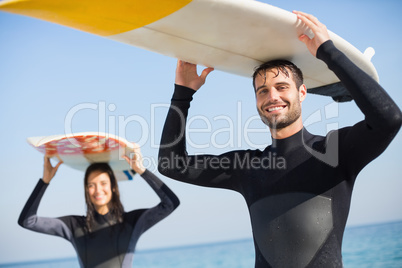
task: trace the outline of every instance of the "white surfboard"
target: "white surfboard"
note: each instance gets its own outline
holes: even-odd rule
[[[303,71],[308,92],[330,96],[337,101],[348,101],[352,98],[340,83],[338,78],[329,70],[325,64],[311,55],[305,46],[297,37],[303,33],[311,35],[311,31],[290,12],[261,2],[250,0],[122,0],[115,1],[96,0],[7,0],[0,3],[0,10],[37,18],[84,31],[165,55],[235,74],[250,77],[255,67],[268,60],[277,59],[287,59],[295,63]],[[379,80],[376,70],[370,60],[373,53],[372,48],[365,54],[331,31],[329,33],[336,46],[348,56],[356,64],[376,80]]]
[[[129,156],[135,145],[120,137],[106,133],[92,132],[82,132],[68,135],[58,135],[35,137],[31,137],[27,139],[28,143],[40,152],[49,156],[53,159],[57,160],[70,167],[78,170],[85,171],[90,164],[100,162],[105,162],[109,164],[113,170],[117,180],[131,180],[135,174],[126,161],[122,156],[125,155]]]

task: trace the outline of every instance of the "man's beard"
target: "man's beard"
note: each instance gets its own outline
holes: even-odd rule
[[[295,102],[296,106],[291,110],[289,110],[287,114],[283,115],[282,114],[278,115],[274,115],[268,118],[262,113],[260,109],[258,109],[258,112],[262,121],[271,129],[275,129],[277,130],[285,128],[297,121],[301,115],[301,108],[299,102]]]

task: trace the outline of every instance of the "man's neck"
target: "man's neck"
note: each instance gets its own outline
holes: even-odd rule
[[[303,125],[301,121],[297,122],[296,122],[289,126],[285,128],[279,129],[271,129],[270,127],[270,130],[272,138],[277,139],[284,139],[289,137],[295,134],[300,131],[303,127]]]

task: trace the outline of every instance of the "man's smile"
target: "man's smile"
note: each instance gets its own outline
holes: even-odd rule
[[[280,104],[282,105],[275,104],[277,105],[271,105],[265,106],[263,110],[269,113],[271,113],[284,110],[287,106],[286,104]]]

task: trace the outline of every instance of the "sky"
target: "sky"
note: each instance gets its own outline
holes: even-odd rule
[[[0,180],[2,187],[0,198],[2,221],[0,232],[0,263],[6,263],[76,256],[69,242],[59,238],[32,232],[19,227],[16,220],[43,171],[43,156],[25,141],[29,137],[63,134],[68,126],[73,132],[106,131],[140,143],[147,168],[159,176],[180,197],[181,205],[175,212],[143,235],[137,245],[138,249],[160,248],[250,238],[252,234],[247,208],[241,195],[233,191],[200,187],[174,181],[159,174],[156,167],[159,140],[173,89],[176,59],[61,26],[31,18],[0,12],[0,115],[2,148],[0,156]],[[400,49],[402,38],[400,13],[402,1],[324,1],[314,0],[302,1],[290,0],[286,1],[262,1],[289,11],[299,10],[314,14],[332,31],[348,41],[361,51],[371,46],[377,51],[372,61],[378,72],[381,84],[398,105],[402,108],[401,72],[399,64],[402,60]],[[252,148],[263,148],[272,142],[269,133],[258,117],[250,79],[214,70],[209,76],[207,82],[194,97],[189,116],[196,131],[189,136],[188,153],[202,153],[219,154],[230,150]],[[402,186],[400,153],[402,137],[399,133],[383,154],[368,165],[357,177],[347,226],[355,226],[402,220]],[[62,165],[45,194],[38,211],[39,216],[85,215],[83,173]],[[354,102],[334,104],[331,98],[309,94],[303,105],[303,119],[308,130],[315,134],[325,135],[328,125],[340,127],[352,125],[364,118]],[[125,210],[155,206],[159,199],[138,175],[133,180],[119,183]],[[318,113],[323,113],[330,104],[337,112],[336,118],[317,122],[311,118]],[[232,137],[222,130],[232,124]],[[257,131],[247,134],[243,131],[246,125]]]

